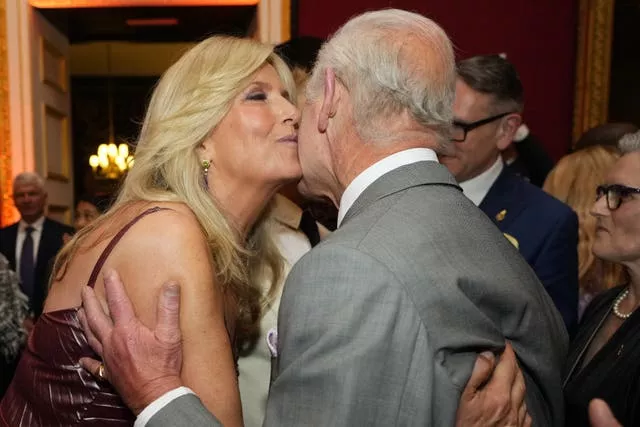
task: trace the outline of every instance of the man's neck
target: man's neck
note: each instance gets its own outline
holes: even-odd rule
[[[414,163],[424,161],[429,161],[438,162],[437,156],[434,150],[428,149],[424,147],[407,149],[386,156],[368,167],[352,180],[341,196],[338,215],[338,226],[346,214],[353,204],[364,191],[379,178],[388,173],[400,167]]]
[[[493,164],[485,171],[475,177],[461,183],[460,185],[465,195],[477,206],[479,206],[502,171],[504,167],[501,156],[497,156],[497,157]]]
[[[28,225],[32,225],[42,219],[44,219],[44,214],[40,214],[39,216],[34,216],[36,217],[30,216],[32,217],[26,217],[22,216],[21,219],[24,223]]]
[[[371,142],[364,142],[357,144],[357,148],[347,155],[340,156],[342,161],[337,163],[337,177],[339,185],[337,189],[338,194],[334,194],[335,200],[340,200],[345,190],[357,176],[373,165],[386,158],[400,152],[415,148],[428,148],[434,150],[435,146],[423,140],[410,140],[412,141],[392,142],[387,144],[381,145]]]

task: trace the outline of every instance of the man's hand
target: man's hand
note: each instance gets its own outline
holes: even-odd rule
[[[518,366],[514,351],[508,342],[497,366],[495,356],[489,352],[480,354],[476,360],[472,374],[461,396],[456,423],[456,427],[485,426],[518,426],[531,427],[532,420],[527,411],[525,400],[526,388],[523,375]]]
[[[182,385],[180,374],[182,359],[181,337],[179,323],[180,290],[178,284],[165,284],[158,299],[156,330],[150,330],[137,319],[123,285],[115,271],[107,271],[104,276],[104,283],[107,302],[112,319],[105,313],[92,288],[85,287],[82,293],[83,308],[79,310],[78,315],[90,345],[102,358],[105,364],[106,379],[115,387],[127,405],[135,414],[139,414],[144,408],[165,393]],[[95,376],[99,371],[101,362],[88,358],[82,358],[79,363]]]
[[[607,403],[600,399],[593,399],[589,405],[589,416],[592,427],[622,427],[622,425],[617,421]]]

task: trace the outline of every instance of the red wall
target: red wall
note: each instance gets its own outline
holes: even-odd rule
[[[518,69],[525,88],[525,120],[534,133],[541,139],[550,155],[557,159],[567,151],[571,144],[577,14],[577,0],[384,0],[299,0],[299,35],[328,36],[350,17],[360,12],[387,7],[395,7],[419,12],[435,20],[448,32],[456,47],[460,59],[475,55],[505,52]]]

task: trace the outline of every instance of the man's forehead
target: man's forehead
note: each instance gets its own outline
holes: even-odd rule
[[[18,193],[18,192],[22,193],[27,192],[43,192],[43,189],[38,186],[37,184],[33,183],[15,183],[14,188],[14,193]]]
[[[462,113],[483,113],[489,110],[493,101],[493,95],[476,91],[466,84],[460,77],[456,85],[455,104],[457,112]]]

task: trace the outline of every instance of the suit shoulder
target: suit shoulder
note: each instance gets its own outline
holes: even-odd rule
[[[512,178],[519,180],[518,187],[519,196],[527,200],[530,208],[540,211],[544,211],[549,213],[553,212],[557,216],[576,216],[576,215],[572,208],[563,202],[523,179],[516,177]]]
[[[343,240],[339,234],[336,238],[322,242],[310,251],[303,255],[300,259],[293,267],[292,271],[308,273],[310,271],[314,271],[323,272],[320,274],[334,274],[342,268],[349,272],[350,275],[367,274],[384,275],[393,275],[392,271],[386,261],[378,257],[367,248],[362,246],[360,243],[362,239],[356,239],[349,237]],[[331,265],[333,268],[327,270],[326,265]]]
[[[17,229],[19,223],[17,222],[14,223],[0,228],[0,233],[9,232],[10,230]]]
[[[50,218],[46,218],[46,221],[51,228],[62,232],[63,233],[74,233],[74,231],[73,227]]]

